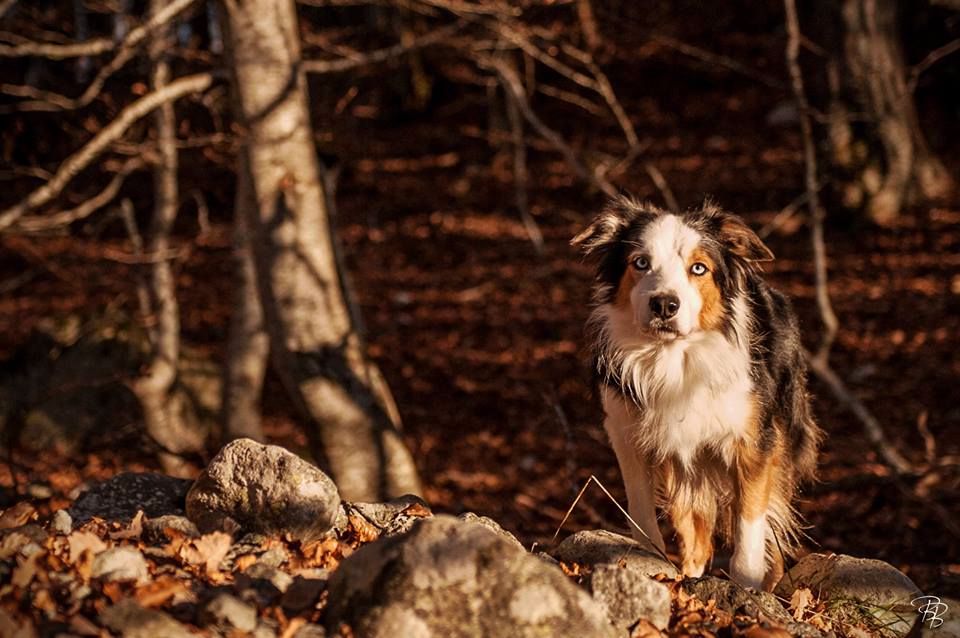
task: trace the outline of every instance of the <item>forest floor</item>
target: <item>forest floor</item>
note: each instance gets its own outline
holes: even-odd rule
[[[624,503],[617,465],[602,430],[600,406],[592,396],[583,335],[592,272],[567,243],[603,203],[576,181],[564,163],[538,139],[530,141],[531,209],[546,239],[543,254],[535,251],[513,206],[510,148],[488,140],[486,103],[482,92],[451,88],[428,112],[384,118],[376,94],[362,92],[339,113],[333,106],[343,94],[330,86],[314,91],[316,111],[334,114],[319,121],[321,149],[339,157],[344,167],[338,194],[338,223],[372,355],[383,370],[403,415],[406,439],[422,472],[426,499],[437,512],[472,511],[492,517],[527,544],[549,542],[580,488],[592,474]],[[919,467],[942,461],[921,480],[897,481],[869,445],[858,422],[815,379],[810,383],[817,417],[825,432],[819,483],[806,489],[798,508],[809,524],[809,547],[887,560],[935,595],[960,594],[960,538],[946,527],[960,509],[960,406],[956,398],[960,345],[960,207],[955,204],[911,209],[895,225],[880,229],[832,217],[827,229],[831,295],[841,325],[832,356],[833,366],[882,423],[895,446]],[[790,103],[788,93],[690,60],[639,37],[620,36],[605,65],[646,147],[645,156],[663,172],[683,207],[697,205],[707,194],[760,229],[802,192],[802,160],[796,127],[768,124],[770,113]],[[123,249],[127,242],[119,232],[114,238],[1,238],[3,280],[27,268],[38,270],[30,283],[0,293],[0,357],[13,353],[43,318],[68,313],[94,314],[112,303],[134,308],[134,268],[103,257],[105,248]],[[191,250],[178,264],[178,286],[185,342],[222,360],[231,294],[229,226],[232,182],[226,165],[213,170],[185,171],[185,180],[202,186],[210,203],[212,228],[199,239],[187,204],[177,239]],[[52,490],[39,501],[47,509],[62,507],[77,485],[127,469],[155,469],[154,460],[125,433],[105,432],[74,453],[15,454],[17,482],[4,462],[0,474],[6,505],[40,483]],[[770,282],[793,297],[808,345],[815,344],[819,333],[808,235],[800,213],[766,238],[777,258],[767,269]],[[597,151],[621,155],[626,147],[612,118],[594,118],[568,105],[542,100],[536,106],[588,158]],[[710,45],[782,77],[779,36],[762,34],[729,32]],[[306,442],[280,384],[271,374],[266,387],[265,420],[269,439],[302,451]],[[627,529],[615,506],[594,486],[582,499],[565,528]],[[638,196],[660,201],[658,192],[636,165],[616,182]]]

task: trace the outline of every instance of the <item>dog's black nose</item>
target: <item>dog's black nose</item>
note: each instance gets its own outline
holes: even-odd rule
[[[649,302],[651,310],[656,317],[664,320],[669,319],[675,316],[679,310],[680,302],[679,298],[675,295],[671,294],[659,294],[651,297]]]

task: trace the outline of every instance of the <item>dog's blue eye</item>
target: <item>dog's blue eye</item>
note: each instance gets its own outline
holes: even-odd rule
[[[632,264],[637,270],[644,271],[649,269],[650,265],[648,259],[644,257],[638,257],[633,260]]]
[[[708,270],[705,264],[698,262],[692,265],[690,270],[693,275],[697,276],[701,276],[705,274]]]

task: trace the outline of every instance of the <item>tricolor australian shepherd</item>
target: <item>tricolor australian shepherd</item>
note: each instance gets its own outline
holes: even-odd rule
[[[795,316],[786,297],[764,283],[758,264],[774,259],[772,253],[743,221],[711,204],[680,214],[671,214],[627,198],[614,200],[573,242],[598,261],[593,310],[590,321],[594,357],[608,433],[624,479],[631,515],[646,537],[663,549],[655,508],[660,505],[669,515],[680,539],[684,575],[701,576],[712,556],[714,530],[722,531],[735,544],[730,569],[732,577],[745,586],[771,588],[783,573],[782,557],[796,547],[800,524],[791,504],[799,481],[813,477],[821,432],[812,419],[806,387],[806,369]]]

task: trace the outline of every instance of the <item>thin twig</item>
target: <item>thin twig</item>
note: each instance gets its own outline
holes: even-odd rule
[[[960,39],[956,39],[930,52],[918,63],[911,68],[908,76],[907,83],[908,92],[912,93],[915,91],[920,75],[942,59],[960,50]]]
[[[445,39],[463,29],[465,22],[460,21],[437,29],[408,43],[401,43],[381,49],[368,52],[355,57],[343,58],[335,60],[304,60],[301,65],[305,72],[309,73],[320,74],[341,72],[364,66],[380,63],[400,56],[409,52],[435,44]]]
[[[653,40],[663,45],[690,57],[700,60],[709,64],[718,66],[752,79],[770,88],[781,89],[787,88],[780,80],[749,67],[734,59],[675,39],[671,37],[653,33]]]
[[[127,176],[133,172],[143,167],[144,162],[140,157],[128,159],[104,189],[92,197],[72,209],[65,210],[51,215],[22,217],[16,224],[17,229],[24,232],[41,232],[65,226],[84,219],[105,206],[115,198]]]
[[[110,41],[111,47],[103,52],[117,50],[115,57],[100,69],[95,77],[79,97],[71,98],[63,95],[26,86],[4,84],[0,86],[0,91],[14,96],[35,98],[32,101],[19,103],[9,108],[21,111],[38,111],[43,112],[80,109],[91,103],[99,94],[107,80],[135,56],[139,47],[152,34],[159,29],[164,27],[181,13],[194,4],[198,0],[175,0],[141,25],[131,30],[119,45]],[[0,47],[0,56],[2,56],[2,47]]]
[[[524,93],[522,85],[514,70],[502,60],[488,56],[478,57],[478,62],[483,66],[493,69],[499,76],[503,85],[518,107],[525,119],[533,129],[554,147],[560,153],[577,176],[610,196],[615,196],[616,190],[607,180],[592,173],[581,163],[573,149],[565,142],[560,134],[549,127],[539,118],[530,106]]]
[[[542,233],[536,221],[530,213],[528,202],[528,181],[523,122],[517,100],[510,89],[504,87],[506,98],[506,108],[511,129],[513,152],[513,176],[516,204],[528,236],[537,254],[543,254],[544,242]]]
[[[666,553],[648,535],[611,494],[595,475],[591,474],[581,490],[579,492],[560,523],[551,540],[551,544],[555,542],[561,530],[591,483],[595,483],[624,516],[634,529],[638,531],[648,540],[651,547],[669,564],[676,568],[676,566]]]
[[[809,107],[805,92],[802,73],[798,61],[800,34],[799,24],[796,11],[795,0],[784,0],[788,37],[786,52],[786,60],[791,80],[791,85],[799,111],[799,119],[803,141],[805,170],[805,185],[807,193],[807,203],[811,221],[811,238],[813,249],[816,286],[816,299],[824,329],[820,344],[815,356],[826,362],[838,328],[838,321],[831,304],[828,287],[826,256],[823,225],[826,214],[819,197],[818,173],[816,151],[809,115]]]
[[[48,203],[59,195],[72,178],[88,166],[108,148],[110,144],[118,139],[136,122],[160,106],[190,94],[201,92],[210,87],[214,80],[214,73],[201,73],[180,78],[161,89],[148,94],[129,105],[85,145],[62,162],[52,178],[16,204],[0,212],[0,232],[9,227],[26,213]]]

